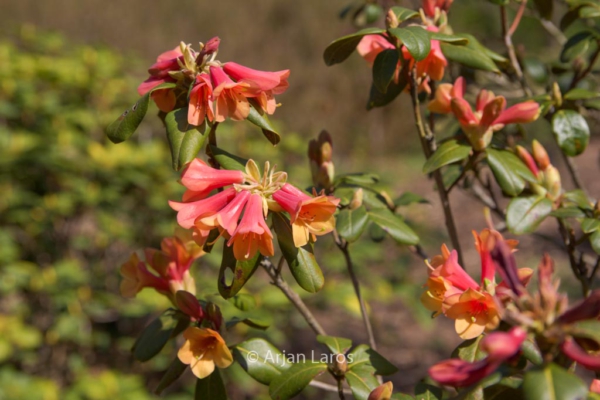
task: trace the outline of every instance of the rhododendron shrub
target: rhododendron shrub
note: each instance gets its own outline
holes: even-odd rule
[[[570,159],[584,152],[589,140],[589,129],[584,116],[592,98],[600,96],[589,79],[600,50],[598,36],[585,30],[565,42],[562,62],[582,40],[596,42],[591,54],[582,49],[561,81],[571,79],[566,90],[556,81],[532,85],[511,39],[525,12],[543,18],[545,26],[552,25],[550,2],[536,1],[528,12],[526,1],[516,2],[516,16],[509,18],[510,1],[492,1],[499,10],[505,48],[494,53],[467,32],[455,33],[449,21],[454,1],[423,1],[418,11],[396,6],[384,11],[376,2],[368,1],[385,20],[370,19],[373,25],[335,40],[323,51],[326,65],[339,64],[355,51],[366,60],[372,81],[366,109],[388,106],[399,96],[409,97],[411,106],[401,112],[410,113],[424,157],[423,173],[434,180],[450,243],[441,245],[441,254],[429,258],[416,232],[400,213],[400,207],[413,201],[404,197],[395,200],[372,173],[338,173],[333,162],[334,139],[325,131],[307,143],[311,185],[267,162],[261,167],[254,161],[260,154],[232,155],[226,141],[218,141],[220,124],[248,121],[257,126],[274,146],[282,139],[269,120],[280,105],[276,98],[287,90],[292,75],[284,66],[272,73],[217,59],[221,42],[215,37],[196,48],[184,43],[159,55],[146,80],[139,85],[140,100],[106,129],[110,139],[117,143],[130,138],[153,102],[165,127],[175,169],[185,190],[181,198],[170,200],[176,235],[164,239],[160,249],[145,249],[143,256],[134,253],[121,267],[123,297],[133,297],[146,287],[167,298],[173,305],[144,330],[133,348],[135,358],[143,362],[157,355],[169,340],[175,340],[180,349],[156,390],[163,391],[189,368],[197,378],[195,399],[226,399],[226,388],[221,377],[236,362],[255,380],[267,386],[271,399],[291,399],[309,385],[364,400],[410,399],[413,393],[394,393],[394,385],[382,379],[398,369],[376,350],[376,339],[350,249],[368,231],[375,244],[387,236],[423,260],[421,302],[434,318],[452,320],[457,337],[463,341],[449,358],[430,366],[427,377],[414,389],[415,398],[578,399],[597,396],[598,379],[588,385],[577,375],[582,368],[600,373],[600,290],[594,288],[600,260],[600,208],[584,188]],[[274,360],[283,353],[264,337],[246,330],[247,338],[239,344],[227,330],[239,322],[258,330],[269,326],[250,317],[223,315],[215,302],[195,296],[203,274],[192,275],[190,265],[210,252],[222,257],[217,285],[220,297],[234,300],[259,267],[266,271],[273,284],[291,301],[332,357],[319,360]],[[353,344],[340,325],[330,336],[281,274],[286,264],[300,289],[317,296],[329,273],[315,253],[315,242],[334,243],[346,264],[361,311],[368,343]],[[519,241],[513,236],[534,233],[544,219],[554,219],[583,298],[570,302],[557,276],[558,265],[545,253],[536,269],[521,263]],[[569,176],[563,176],[543,145],[527,136],[532,124],[549,121]],[[594,25],[599,9],[592,2],[568,1],[569,8],[561,23],[565,28],[579,16]],[[480,201],[482,207],[469,215],[453,215],[450,193],[458,189]],[[456,219],[473,221],[473,236],[477,259],[467,259],[462,252]],[[365,4],[356,11],[355,19],[368,8]],[[332,384],[314,379],[326,375]],[[481,272],[472,276],[473,264]],[[502,84],[488,87],[494,79]]]

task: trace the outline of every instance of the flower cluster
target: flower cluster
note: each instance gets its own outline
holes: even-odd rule
[[[558,292],[559,281],[552,278],[554,269],[553,263],[549,255],[544,256],[538,268],[538,290],[532,294],[525,290],[525,286],[531,274],[525,269],[517,269],[512,249],[507,241],[500,240],[499,234],[490,231],[496,238],[491,248],[488,259],[505,280],[496,287],[496,305],[502,308],[502,320],[512,327],[509,332],[496,332],[486,335],[482,340],[480,346],[488,355],[484,360],[472,362],[457,359],[445,360],[428,370],[432,378],[441,384],[458,387],[468,386],[477,382],[496,371],[503,363],[517,361],[521,346],[527,338],[534,340],[545,361],[560,360],[570,360],[590,370],[600,371],[600,356],[596,353],[600,347],[597,334],[600,314],[600,290],[593,291],[588,297],[575,306],[568,308],[567,296]],[[453,274],[444,274],[450,279],[468,284],[463,270],[454,270]],[[477,309],[477,305],[463,306],[472,310]],[[470,335],[460,336],[464,338],[475,336]],[[478,318],[474,315],[473,322]]]
[[[189,231],[177,229],[174,236],[163,239],[161,245],[161,250],[149,248],[145,249],[145,261],[140,260],[137,254],[133,253],[127,262],[122,265],[120,271],[123,278],[120,287],[121,294],[125,297],[133,297],[143,289],[147,287],[152,288],[173,300],[173,296],[177,291],[184,290],[193,294],[196,292],[195,282],[189,271],[192,262],[204,254],[201,248],[193,240]]]
[[[499,232],[491,229],[485,229],[479,234],[473,232],[475,239],[475,244],[481,258],[481,279],[479,284],[459,265],[457,252],[448,250],[446,246],[442,246],[442,255],[434,257],[429,265],[429,277],[426,284],[427,290],[420,298],[426,308],[434,312],[435,316],[443,314],[447,317],[455,320],[455,328],[458,335],[463,339],[469,339],[479,336],[485,331],[490,331],[498,327],[501,318],[502,302],[505,298],[506,282],[495,283],[496,267],[491,255],[492,251],[500,241],[514,250],[517,242],[504,239]],[[524,268],[518,271],[518,279],[521,284],[526,285],[533,271]]]
[[[204,245],[212,229],[218,229],[220,236],[227,237],[227,246],[233,246],[234,256],[239,260],[252,259],[258,251],[265,256],[274,256],[273,236],[266,222],[269,210],[276,212],[284,211],[289,213],[293,231],[294,243],[299,247],[316,240],[316,236],[326,234],[332,231],[335,225],[334,213],[339,202],[335,197],[313,194],[313,198],[285,181],[288,175],[284,172],[274,172],[267,161],[262,176],[253,159],[247,162],[245,172],[237,171],[218,170],[209,166],[199,159],[194,159],[182,173],[181,182],[187,189],[183,196],[183,202],[170,202],[171,207],[178,212],[177,221],[181,227],[194,230],[194,238],[199,245]],[[222,190],[211,196],[211,193],[215,189]]]
[[[277,106],[274,96],[285,92],[288,86],[289,70],[270,72],[255,70],[233,62],[222,63],[216,59],[220,42],[219,37],[211,38],[206,44],[200,43],[200,51],[196,52],[191,46],[182,43],[176,48],[161,54],[148,71],[151,76],[138,87],[138,93],[142,96],[163,83],[174,83],[175,87],[154,90],[151,96],[161,111],[168,112],[178,107],[188,107],[188,122],[193,125],[201,125],[207,119],[211,122],[221,122],[228,118],[235,120],[242,120],[247,118],[250,112],[251,102],[268,114],[273,114]]]
[[[540,113],[540,106],[533,100],[526,101],[506,108],[506,99],[502,96],[495,96],[493,92],[486,90],[481,90],[477,98],[475,112],[464,97],[466,88],[464,78],[460,77],[453,84],[440,84],[436,91],[434,100],[429,103],[428,108],[431,112],[442,114],[453,113],[458,120],[464,132],[474,149],[479,151],[485,149],[490,143],[494,132],[498,131],[508,124],[519,123],[528,123],[536,120]]]
[[[557,168],[552,165],[545,149],[537,140],[533,140],[532,147],[533,156],[526,149],[521,146],[517,146],[517,153],[533,174],[538,180],[537,184],[532,185],[533,190],[541,195],[546,196],[552,200],[557,200],[562,192],[561,180],[560,173]]]
[[[405,60],[399,60],[394,77],[394,83],[400,82],[400,75],[402,68],[403,62],[408,61],[408,71],[416,65],[418,83],[420,91],[432,92],[429,86],[429,80],[439,81],[444,77],[445,69],[448,63],[441,50],[440,43],[438,40],[431,40],[431,50],[427,56],[421,61],[416,61],[405,47],[402,47],[402,58]],[[390,41],[386,35],[380,35],[367,35],[362,38],[357,47],[358,52],[372,67],[378,54],[387,49],[396,49],[395,45]],[[427,26],[425,29],[432,32],[437,32],[438,28],[434,26]]]

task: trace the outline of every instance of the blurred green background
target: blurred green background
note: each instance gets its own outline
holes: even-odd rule
[[[123,300],[118,292],[118,268],[131,252],[158,246],[162,237],[173,233],[174,213],[167,205],[167,199],[178,199],[183,191],[170,167],[169,149],[154,109],[130,142],[114,145],[106,140],[102,129],[137,99],[136,88],[157,55],[182,41],[194,43],[219,35],[222,41],[219,57],[263,70],[291,69],[290,89],[278,99],[283,104],[274,117],[284,139],[275,149],[251,125],[223,123],[218,144],[234,154],[276,162],[300,187],[309,185],[306,143],[325,127],[334,137],[334,158],[337,172],[378,172],[394,198],[407,189],[428,198],[432,205],[413,205],[401,211],[421,236],[427,253],[434,255],[447,238],[432,183],[420,174],[423,159],[414,133],[408,99],[403,96],[388,107],[366,113],[365,106],[371,78],[368,66],[356,55],[342,65],[326,68],[320,54],[331,40],[356,29],[337,15],[349,0],[305,1],[250,0],[190,1],[94,0],[0,1],[0,289],[0,399],[148,399],[176,350],[169,346],[153,361],[142,365],[131,358],[129,350],[135,338],[151,317],[169,305],[160,296],[145,290],[134,300]],[[396,388],[408,392],[434,362],[448,355],[458,341],[449,321],[432,321],[418,300],[425,274],[423,262],[387,240],[377,247],[366,239],[352,247],[382,353],[401,369],[392,378]],[[330,238],[322,238],[317,251],[327,281],[322,293],[302,296],[331,335],[352,337],[356,344],[366,341],[354,295],[341,258]],[[226,335],[231,344],[254,335],[263,335],[290,354],[319,348],[310,330],[260,270],[244,290],[257,296],[258,312],[274,324],[265,334],[240,327]],[[456,0],[450,20],[456,31],[472,33],[493,49],[503,52],[496,7],[482,0]],[[478,262],[469,231],[486,227],[480,206],[458,191],[452,197],[470,272],[478,271]],[[526,56],[547,62],[561,50],[535,20],[526,17],[514,40],[532,51]],[[227,317],[236,310],[216,295],[217,254],[202,258],[194,268],[200,294],[220,303]],[[232,399],[261,399],[267,392],[236,367],[226,371]],[[534,266],[543,250],[564,261],[557,246],[525,238],[519,260],[522,266]],[[593,178],[599,150],[594,136],[589,150],[577,159],[593,196],[600,193],[600,181]],[[188,375],[162,397],[169,399],[190,399],[192,378]],[[528,130],[548,143],[548,127],[542,121]],[[320,390],[310,388],[304,398],[327,398]],[[543,225],[541,230],[554,236],[554,227]],[[402,5],[414,8],[417,2],[404,1]]]

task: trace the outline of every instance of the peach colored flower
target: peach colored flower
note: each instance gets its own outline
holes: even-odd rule
[[[178,211],[177,220],[180,226],[186,229],[194,228],[195,222],[198,218],[204,218],[212,216],[225,207],[236,195],[236,190],[233,188],[229,188],[205,199],[194,201],[181,203],[179,202],[169,201],[169,205],[176,211]]]
[[[290,184],[286,183],[281,189],[273,194],[273,198],[284,210],[290,214],[294,243],[297,248],[306,245],[311,238],[314,242],[317,236],[324,235],[331,232],[335,227],[335,219],[333,216],[336,210],[340,200],[334,197],[330,196],[321,195],[314,197],[309,196]]]
[[[434,317],[436,317],[446,310],[447,306],[444,300],[448,297],[453,295],[462,293],[462,291],[454,286],[447,280],[440,276],[432,276],[434,277],[429,277],[425,286],[428,289],[422,294],[420,299],[423,305],[429,310],[434,312]]]
[[[219,333],[211,329],[194,327],[189,327],[184,331],[183,336],[186,340],[182,347],[178,350],[178,358],[184,364],[189,365],[194,375],[200,379],[203,379],[212,374],[216,366],[220,368],[227,368],[232,364],[233,360],[232,355],[225,342]]]
[[[234,120],[242,120],[248,117],[250,110],[250,105],[248,101],[247,96],[250,84],[245,82],[234,82],[224,71],[221,67],[210,66],[210,72],[213,89],[212,97],[215,102],[214,115],[215,121],[222,122],[227,118]]]
[[[214,108],[212,100],[212,94],[213,92],[210,77],[207,73],[203,73],[196,76],[194,86],[190,92],[190,96],[188,110],[188,123],[194,125],[198,126],[202,124],[207,117],[211,123],[214,119]]]
[[[277,106],[274,96],[285,92],[290,85],[287,80],[290,74],[290,70],[285,70],[273,72],[255,70],[241,65],[234,62],[228,62],[223,65],[223,70],[233,79],[237,82],[241,82],[249,85],[246,96],[255,98],[260,104],[262,109],[269,114],[273,114]]]
[[[455,330],[460,337],[465,340],[474,338],[480,335],[485,331],[489,331],[494,329],[500,324],[500,317],[496,302],[492,296],[488,293],[479,291],[469,288],[462,294],[451,296],[446,298],[446,302],[451,305],[445,312],[445,316],[455,320]]]
[[[263,200],[261,195],[257,194],[251,194],[247,202],[243,217],[228,242],[228,246],[233,245],[234,255],[237,260],[245,260],[252,259],[258,250],[263,256],[274,256],[274,250],[272,240],[273,236],[265,221],[265,216],[263,212]]]

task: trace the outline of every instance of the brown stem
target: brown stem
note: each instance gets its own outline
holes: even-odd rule
[[[508,35],[511,36],[515,33],[516,29],[517,29],[522,17],[527,4],[527,0],[522,0],[518,11],[508,31]]]
[[[327,335],[325,331],[312,314],[306,305],[300,297],[283,279],[269,259],[266,258],[261,261],[261,265],[270,277],[272,280],[272,284],[279,288],[290,301],[298,310],[302,315],[312,330],[318,335]]]
[[[338,393],[340,400],[344,400],[345,399],[343,385],[343,380],[341,377],[337,382]]]
[[[311,386],[322,389],[323,390],[333,392],[338,392],[339,394],[339,387],[326,383],[319,381],[314,380],[309,383],[310,387]],[[345,394],[352,394],[351,390],[346,389],[342,389],[344,395]]]
[[[371,324],[367,312],[365,303],[361,293],[360,284],[357,278],[349,251],[347,241],[343,240],[334,230],[334,237],[336,244],[343,254],[346,262],[347,268],[351,278],[356,296],[359,302],[361,312],[363,321],[371,348],[376,350],[376,344]]]
[[[580,73],[576,73],[571,83],[570,88],[571,89],[575,88],[577,84],[587,76],[593,69],[593,67],[597,60],[600,55],[600,41],[597,41],[597,48],[596,50],[591,57],[589,61],[589,63],[586,69]]]
[[[572,270],[576,278],[580,281],[582,289],[583,296],[587,297],[589,293],[589,283],[585,264],[583,263],[582,256],[577,257],[576,242],[574,235],[571,229],[565,225],[561,219],[557,219],[559,227],[559,231],[563,239],[567,252]]]
[[[436,144],[433,132],[428,129],[429,127],[423,123],[417,91],[418,89],[416,73],[416,68],[413,68],[410,74],[411,84],[410,90],[414,114],[415,122],[425,157],[429,159],[436,149]],[[452,212],[447,191],[444,186],[442,175],[439,169],[432,173],[438,189],[438,193],[444,211],[446,227],[452,243],[453,248],[457,251],[460,265],[464,265],[458,234]]]
[[[525,94],[530,98],[533,94],[526,82],[522,69],[518,60],[514,46],[512,42],[512,35],[516,29],[523,13],[517,14],[517,18],[513,22],[513,24],[509,29],[505,6],[500,6],[501,22],[504,41],[509,57],[512,66]],[[526,5],[526,1],[522,1],[521,9]]]

